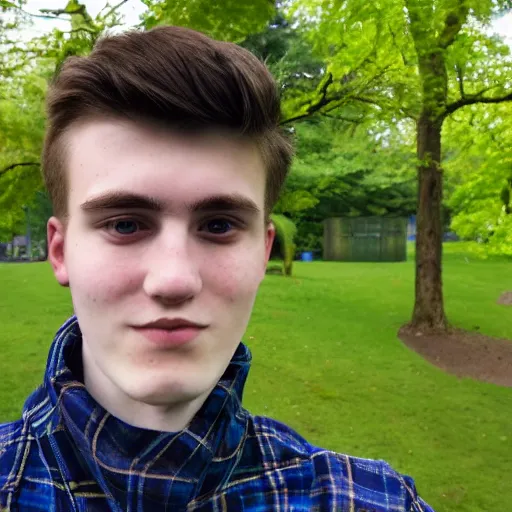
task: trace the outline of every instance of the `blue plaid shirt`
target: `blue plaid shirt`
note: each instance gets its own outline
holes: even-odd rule
[[[250,415],[241,405],[241,398],[251,359],[249,349],[240,344],[224,375],[188,427],[177,433],[159,432],[133,427],[112,416],[92,399],[71,363],[74,359],[81,366],[81,335],[76,318],[71,318],[58,332],[50,351],[44,382],[27,400],[20,420],[0,426],[0,511],[89,511],[141,512],[174,511],[216,512],[227,511],[275,512],[308,511],[386,512],[434,512],[417,495],[412,478],[396,473],[386,462],[350,457],[313,446],[288,427],[272,419]]]

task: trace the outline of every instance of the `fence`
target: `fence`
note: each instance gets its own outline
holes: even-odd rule
[[[324,252],[323,256],[324,260],[369,262],[374,261],[390,262],[405,261],[407,256],[407,218],[365,217],[363,218],[329,218],[324,221]]]

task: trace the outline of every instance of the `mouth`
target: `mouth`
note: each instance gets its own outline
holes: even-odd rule
[[[159,319],[157,321],[138,326],[133,326],[134,330],[146,338],[150,342],[160,347],[167,348],[177,347],[185,345],[195,340],[203,330],[207,328],[207,325],[193,322],[183,319]]]

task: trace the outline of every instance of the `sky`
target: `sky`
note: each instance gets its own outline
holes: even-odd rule
[[[69,24],[67,21],[40,19],[34,19],[34,25],[29,29],[24,29],[23,39],[27,40],[34,36],[43,34],[49,31],[54,27],[62,28],[64,30],[69,29]],[[123,14],[126,28],[139,24],[139,16],[147,7],[139,0],[128,0],[125,4],[118,9],[119,13]],[[63,9],[68,2],[65,0],[28,0],[24,10],[33,14],[39,14],[39,9]],[[81,0],[85,4],[88,12],[93,18],[104,8],[107,3],[105,0]],[[120,0],[110,2],[111,6],[116,5]]]
[[[141,0],[128,0],[118,11],[124,15],[126,29],[139,23],[138,16],[145,10],[145,6]],[[67,29],[69,26],[67,22],[63,21],[36,19],[33,27],[29,29],[24,30],[23,39],[27,40],[36,35],[40,35],[50,30],[55,26],[59,26],[63,29]],[[496,32],[503,36],[512,49],[512,11],[500,19],[494,22],[492,31]],[[25,10],[35,14],[42,8],[51,9],[63,8],[66,4],[66,0],[28,0],[26,6]],[[86,6],[89,13],[93,18],[106,4],[106,0],[81,0]],[[110,5],[115,5],[119,1],[113,1]]]
[[[498,33],[505,37],[506,41],[507,41],[508,45],[512,47],[512,11],[507,14],[500,19],[495,21],[493,25],[494,30]]]

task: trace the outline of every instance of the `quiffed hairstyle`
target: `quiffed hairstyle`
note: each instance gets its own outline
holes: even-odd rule
[[[268,216],[276,202],[290,166],[293,149],[288,138],[279,127],[280,107],[278,88],[268,69],[250,52],[234,44],[214,40],[194,30],[179,27],[161,26],[146,32],[134,31],[101,39],[88,57],[70,57],[65,61],[50,88],[47,97],[48,125],[43,151],[42,166],[46,186],[52,201],[55,215],[65,217],[67,213],[66,133],[72,125],[85,120],[106,117],[148,121],[176,129],[198,132],[218,128],[250,138],[258,144],[267,171],[265,207]]]

